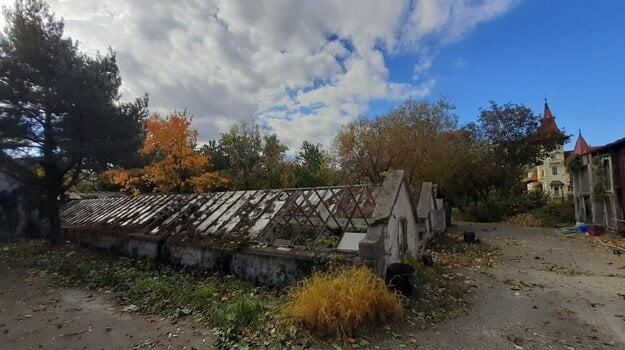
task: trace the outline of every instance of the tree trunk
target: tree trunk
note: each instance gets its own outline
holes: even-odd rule
[[[60,196],[63,191],[63,175],[59,167],[58,161],[54,153],[55,146],[54,137],[54,131],[52,121],[52,116],[48,112],[45,119],[44,126],[43,161],[42,166],[45,172],[44,189],[46,205],[46,211],[49,227],[49,238],[51,244],[56,245],[61,244],[60,200]],[[51,110],[51,107],[45,110]]]
[[[46,201],[47,201],[47,217],[49,224],[49,233],[50,243],[53,245],[57,245],[61,244],[61,230],[60,209],[60,205],[58,197],[58,194],[55,194],[56,191],[48,189]]]

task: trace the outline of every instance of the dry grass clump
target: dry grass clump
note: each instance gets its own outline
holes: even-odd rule
[[[383,280],[364,267],[345,267],[332,269],[329,271],[315,274],[302,282],[288,293],[289,300],[286,305],[284,311],[287,316],[292,318],[304,328],[312,332],[327,334],[336,333],[338,337],[349,336],[359,327],[365,325],[374,325],[394,318],[401,315],[402,308],[398,295],[389,291]]]

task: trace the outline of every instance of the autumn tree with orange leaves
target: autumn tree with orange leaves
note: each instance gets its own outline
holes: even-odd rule
[[[210,157],[199,154],[196,150],[198,133],[190,128],[192,118],[186,111],[172,114],[165,118],[155,115],[146,121],[146,137],[141,153],[148,163],[144,167],[132,169],[114,169],[106,173],[109,182],[120,187],[123,192],[135,194],[148,192],[171,193],[206,192],[227,187],[228,180],[217,173],[208,171],[212,164]]]

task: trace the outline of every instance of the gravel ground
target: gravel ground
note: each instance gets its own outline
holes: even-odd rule
[[[152,347],[158,349],[173,349],[210,348],[210,329],[196,329],[193,323],[182,321],[176,324],[158,317],[127,312],[123,312],[108,294],[84,290],[61,288],[53,284],[48,278],[40,277],[35,273],[13,269],[2,266],[0,270],[0,349],[140,349]]]
[[[502,224],[465,224],[452,228],[453,232],[475,231],[480,238],[500,248],[502,255],[496,259],[495,265],[480,274],[471,312],[459,318],[445,322],[432,329],[414,334],[420,349],[625,349],[625,260],[604,248],[590,245],[585,237],[568,238],[553,229],[513,227]]]

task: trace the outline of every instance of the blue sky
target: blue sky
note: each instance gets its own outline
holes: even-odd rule
[[[587,141],[592,145],[604,144],[625,136],[625,1],[551,1],[527,0],[517,4],[504,15],[482,24],[459,41],[440,48],[425,76],[434,78],[437,82],[429,97],[447,96],[455,105],[461,122],[476,120],[480,108],[488,106],[488,101],[522,103],[541,114],[545,95],[559,126],[574,136],[567,147],[572,148],[579,128]],[[390,80],[410,82],[416,58],[412,55],[389,55],[387,62],[391,73]],[[379,101],[371,104],[370,114],[380,113],[397,104]]]
[[[52,10],[65,21],[65,34],[79,41],[79,48],[90,55],[111,48],[115,51],[123,82],[121,92],[123,100],[131,100],[146,93],[150,95],[150,110],[164,114],[185,108],[194,115],[193,126],[198,130],[200,143],[216,138],[237,122],[256,122],[277,135],[295,154],[304,140],[330,146],[334,137],[344,126],[360,116],[373,116],[386,112],[409,97],[416,99],[446,97],[455,104],[462,123],[476,119],[480,107],[488,107],[488,101],[522,103],[540,114],[546,95],[559,126],[575,135],[579,126],[590,145],[605,144],[625,135],[625,0],[580,1],[576,0],[343,0],[287,1],[205,0],[200,2],[160,0],[48,0]],[[0,5],[11,6],[14,0],[0,0]]]

